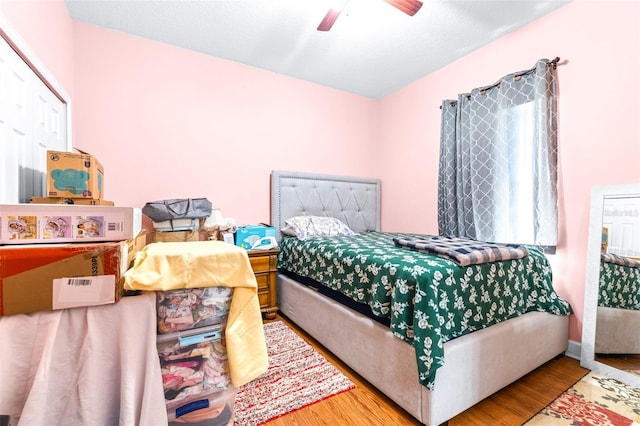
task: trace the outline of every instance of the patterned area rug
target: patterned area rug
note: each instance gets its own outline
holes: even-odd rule
[[[253,426],[263,424],[269,420],[354,388],[353,382],[315,350],[283,322],[277,321],[263,325],[268,349],[269,367],[267,372],[239,389],[235,401],[235,426]]]
[[[527,426],[538,425],[552,426],[559,425],[575,426],[590,425],[597,426],[601,425],[618,426],[640,426],[640,390],[624,384],[614,379],[600,376],[590,372],[539,413],[526,423]]]

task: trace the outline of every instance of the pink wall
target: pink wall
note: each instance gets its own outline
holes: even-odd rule
[[[30,50],[65,90],[69,96],[73,97],[73,83],[74,79],[73,58],[73,23],[62,1],[0,1],[0,11],[10,25],[12,30],[17,33]]]
[[[0,11],[73,98],[74,145],[97,155],[106,167],[106,197],[120,205],[141,206],[148,200],[173,197],[206,196],[228,216],[241,223],[269,221],[269,172],[275,169],[380,177],[383,183],[383,230],[437,233],[436,209],[438,153],[441,100],[490,82],[512,71],[531,67],[538,58],[559,56],[566,64],[559,67],[559,114],[561,239],[558,254],[552,257],[556,290],[571,302],[577,314],[572,318],[570,339],[579,341],[581,331],[589,199],[591,186],[640,181],[638,161],[640,154],[640,88],[637,74],[640,67],[640,3],[576,1],[426,77],[383,100],[374,101],[269,72],[71,21],[61,1],[40,2],[0,1]]]
[[[75,23],[75,145],[93,153],[102,161],[105,168],[105,197],[123,205],[142,206],[147,200],[204,195],[227,216],[235,218],[240,223],[269,222],[269,178],[271,170],[277,169],[363,176],[374,175],[375,151],[368,148],[375,137],[376,101],[262,70],[85,24]]]
[[[601,2],[574,1],[519,30],[439,70],[381,101],[380,106],[380,136],[378,156],[379,177],[383,180],[383,228],[387,230],[437,233],[437,183],[440,119],[439,105],[443,99],[454,99],[458,93],[492,83],[505,74],[532,67],[539,58],[552,58],[559,56],[564,64],[558,67],[559,91],[560,239],[557,254],[551,257],[555,289],[571,303],[576,314],[571,320],[570,339],[581,341],[590,193],[592,186],[640,182],[640,48],[640,3],[619,1]]]

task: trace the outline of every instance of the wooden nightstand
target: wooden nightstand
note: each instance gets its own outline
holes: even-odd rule
[[[258,294],[261,310],[267,319],[274,319],[278,310],[277,303],[277,264],[279,248],[267,250],[251,250],[247,252],[255,276],[257,281],[258,289]]]

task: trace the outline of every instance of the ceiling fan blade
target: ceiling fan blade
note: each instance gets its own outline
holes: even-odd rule
[[[318,31],[329,31],[332,27],[334,23],[345,7],[349,0],[334,0],[333,5],[327,13],[317,28]]]
[[[384,0],[384,1],[405,13],[409,15],[409,16],[413,16],[419,11],[423,4],[422,1],[416,0]]]
[[[317,28],[318,31],[329,31],[340,14],[342,9],[331,8],[327,13]]]

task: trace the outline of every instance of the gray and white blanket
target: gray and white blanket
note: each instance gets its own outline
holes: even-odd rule
[[[461,266],[516,259],[520,259],[528,256],[529,251],[525,246],[513,244],[503,244],[484,242],[465,238],[441,236],[425,236],[421,238],[394,238],[393,241],[399,247],[434,255],[450,260]]]
[[[610,253],[601,253],[601,260],[604,262],[616,264],[623,266],[631,267],[636,268],[640,268],[640,260],[628,257]]]

